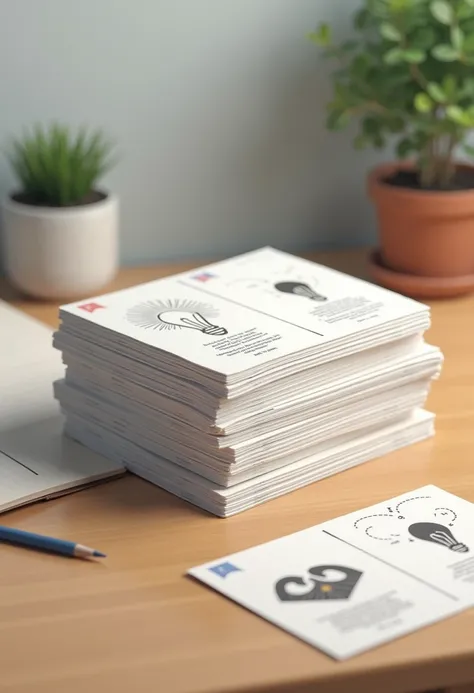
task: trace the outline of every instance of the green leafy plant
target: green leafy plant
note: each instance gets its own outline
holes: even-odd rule
[[[100,199],[95,186],[100,178],[111,168],[113,162],[110,156],[113,146],[100,131],[89,132],[84,127],[74,134],[65,126],[54,124],[47,128],[37,126],[30,132],[18,139],[14,139],[7,153],[11,166],[21,186],[21,190],[14,198],[31,205],[57,207],[80,205]]]
[[[338,61],[338,69],[333,73],[334,95],[328,106],[327,126],[331,130],[341,130],[355,117],[361,125],[353,143],[356,148],[374,147],[383,148],[392,137],[396,137],[396,149],[399,159],[414,158],[420,187],[441,190],[453,187],[456,174],[455,150],[461,144],[469,156],[474,156],[474,147],[468,145],[467,136],[474,127],[474,0],[363,0],[361,8],[352,18],[357,39],[336,44],[333,40],[331,27],[323,23],[308,37],[322,49],[325,57]]]

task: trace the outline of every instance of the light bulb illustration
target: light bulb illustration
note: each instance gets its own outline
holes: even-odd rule
[[[214,336],[227,334],[227,330],[208,321],[217,317],[219,313],[214,306],[189,299],[175,298],[171,299],[158,299],[146,300],[129,308],[126,313],[126,319],[136,327],[147,330],[169,331],[184,328],[195,329],[205,334]]]
[[[445,547],[452,551],[459,553],[465,553],[469,551],[469,548],[465,545],[457,541],[449,529],[441,524],[421,522],[413,524],[408,527],[408,531],[413,537]]]
[[[275,289],[281,292],[303,297],[320,302],[324,302],[328,298],[317,293],[306,284],[299,282],[279,282],[274,285]]]
[[[158,314],[158,319],[165,324],[177,327],[183,327],[197,330],[205,334],[214,336],[227,334],[227,330],[222,327],[214,325],[207,321],[203,316],[196,312],[190,313],[184,311],[168,310]]]

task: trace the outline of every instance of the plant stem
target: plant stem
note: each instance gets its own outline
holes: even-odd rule
[[[439,183],[442,188],[447,188],[453,177],[455,172],[455,167],[453,159],[453,155],[456,144],[456,139],[452,134],[448,138],[446,151],[441,160]]]
[[[428,84],[428,80],[425,78],[418,65],[414,64],[410,64],[410,72],[413,78],[424,91]]]
[[[432,186],[436,179],[436,163],[437,159],[435,154],[436,148],[436,142],[434,137],[427,141],[427,143],[421,155],[419,167],[420,167],[420,184],[422,188],[428,188]]]

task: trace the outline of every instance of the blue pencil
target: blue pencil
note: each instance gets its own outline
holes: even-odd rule
[[[106,557],[104,553],[76,543],[59,539],[49,537],[3,526],[0,526],[0,542],[8,543],[59,554],[66,556],[79,558]]]

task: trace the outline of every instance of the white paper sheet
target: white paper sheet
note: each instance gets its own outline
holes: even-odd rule
[[[53,396],[53,381],[65,374],[60,355],[52,346],[52,331],[46,327],[0,301],[0,512],[55,494],[84,486],[124,472],[122,466],[90,451],[76,442],[66,438],[63,434],[63,418],[58,404]]]

